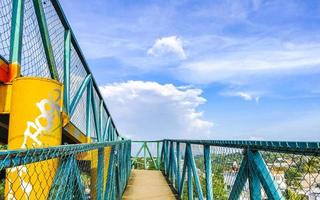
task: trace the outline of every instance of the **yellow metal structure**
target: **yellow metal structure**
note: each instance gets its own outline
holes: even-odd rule
[[[91,197],[93,197],[93,199],[96,199],[97,195],[96,196],[97,188],[97,184],[98,166],[98,150],[92,150],[91,153],[91,193]],[[107,178],[108,172],[109,162],[111,150],[111,147],[105,147],[104,150],[104,160],[103,177],[103,181],[104,179],[103,186],[103,192],[105,191]]]
[[[10,83],[5,83],[1,84],[0,82],[0,114],[8,114],[10,111],[11,100],[12,88],[12,84]]]
[[[62,124],[61,109],[62,103],[61,92],[62,84],[56,81],[42,78],[27,77],[15,78],[12,84],[12,91],[8,140],[8,150],[17,149],[36,148],[60,145],[62,136]],[[58,159],[53,159],[23,166],[7,169],[7,179],[5,188],[8,199],[46,199],[53,181],[58,164]],[[33,174],[38,176],[29,176]],[[42,183],[48,183],[45,185]]]
[[[64,130],[66,131],[66,136],[70,138],[73,141],[77,143],[89,143],[88,141],[88,137],[87,137],[75,126],[71,123],[69,123],[64,126]]]

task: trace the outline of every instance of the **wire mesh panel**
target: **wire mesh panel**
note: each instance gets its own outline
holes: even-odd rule
[[[1,0],[0,3],[0,56],[4,57],[5,59],[9,60],[10,42],[11,21],[12,7],[12,0]]]
[[[106,199],[111,199],[112,195],[117,199],[120,199],[128,179],[130,172],[130,165],[125,164],[130,161],[130,141],[121,141],[123,142],[104,143],[81,145],[68,145],[56,147],[13,151],[2,151],[0,157],[0,169],[2,172],[0,199],[98,199],[102,199],[107,195]]]
[[[147,142],[139,141],[134,141],[132,144],[132,149],[131,153],[132,159],[132,164],[135,169],[160,170],[160,156],[162,149],[162,142],[158,141],[151,141]]]
[[[97,133],[95,123],[94,117],[94,113],[93,109],[90,109],[90,121],[91,119],[90,128],[91,131],[90,132],[90,137],[93,138],[97,138]]]
[[[316,199],[320,199],[320,157],[318,156],[305,155],[282,153],[264,151],[261,152],[264,159],[268,168],[272,175],[278,191],[281,192],[286,199],[299,199],[303,200]],[[264,193],[262,198],[266,198],[266,194]]]
[[[180,177],[182,177],[183,170],[183,166],[185,158],[186,144],[184,143],[179,143],[180,149],[180,160],[179,162],[181,170],[180,171]]]
[[[50,41],[51,41],[54,56],[57,70],[59,74],[59,79],[63,84],[64,68],[64,39],[65,29],[60,20],[59,17],[50,0],[42,0],[42,2],[45,14],[48,27]]]
[[[71,49],[71,57],[70,76],[70,98],[73,99],[73,98],[77,92],[87,75],[87,72],[84,67],[81,60],[80,60],[79,56],[76,51],[74,46],[72,44]]]
[[[71,121],[82,133],[86,133],[86,112],[84,112],[86,108],[87,104],[87,91],[84,91],[84,92],[72,116],[71,117]]]
[[[42,41],[38,24],[37,18],[35,12],[34,6],[32,0],[25,0],[24,9],[23,35],[22,40],[22,49],[21,72],[23,76],[27,76],[44,77],[50,78],[50,74]]]
[[[243,157],[243,150],[241,149],[223,147],[213,146],[211,148],[212,167],[213,173],[212,179],[213,183],[213,197],[217,199],[228,199],[229,196],[232,189],[240,167]],[[240,195],[245,197],[245,194]]]

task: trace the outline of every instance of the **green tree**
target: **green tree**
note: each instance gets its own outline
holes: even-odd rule
[[[286,181],[287,186],[291,188],[300,189],[301,187],[301,181],[302,175],[301,171],[294,167],[289,167],[291,168],[288,168],[285,172],[284,176]]]

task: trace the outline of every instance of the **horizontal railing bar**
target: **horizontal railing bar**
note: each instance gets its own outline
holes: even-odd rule
[[[132,143],[145,143],[143,142],[150,143],[162,142],[165,140],[133,140]]]
[[[249,141],[241,140],[186,140],[174,139],[172,140],[168,139],[163,140],[166,141],[170,141],[184,143],[202,145],[218,146],[222,147],[239,148],[245,149],[249,148],[252,150],[261,150],[279,152],[288,153],[292,153],[315,154],[319,154],[320,156],[320,142],[315,142],[281,141],[255,141],[247,140]]]
[[[66,156],[84,152],[100,148],[119,145],[125,143],[130,142],[130,140],[122,140],[120,141],[115,141],[98,143],[82,144],[74,144],[62,145],[53,147],[41,148],[26,149],[16,150],[6,150],[0,151],[0,160],[3,160],[0,166],[0,170],[1,169],[23,165],[51,159],[58,158],[62,156]]]

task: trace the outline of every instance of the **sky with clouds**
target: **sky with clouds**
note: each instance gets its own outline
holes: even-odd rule
[[[136,139],[186,138],[201,139],[244,139],[267,140],[320,140],[320,1],[316,0],[305,1],[297,0],[234,0],[194,1],[184,0],[180,1],[110,0],[60,0],[62,6],[88,62],[119,130],[125,136]]]

